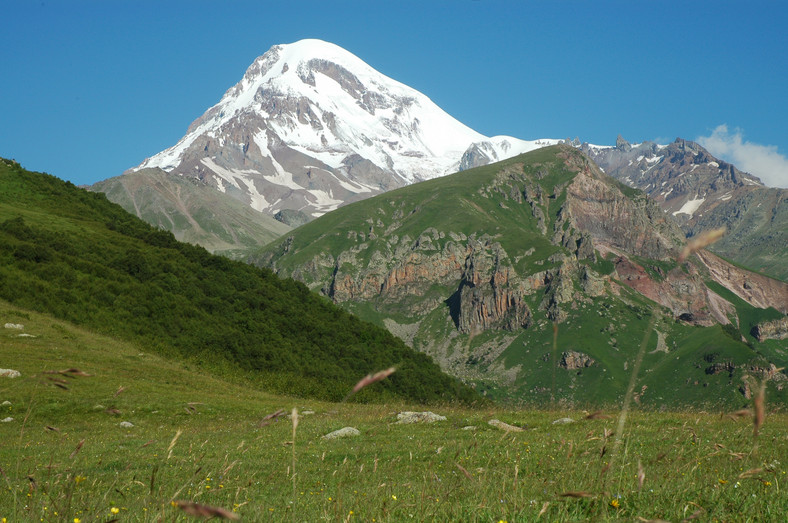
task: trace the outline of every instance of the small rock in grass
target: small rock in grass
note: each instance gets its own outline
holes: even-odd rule
[[[19,371],[11,369],[0,369],[0,377],[15,378],[20,377],[21,375]]]
[[[314,414],[314,411],[310,410],[305,410],[301,411],[298,411],[298,415],[301,416],[311,415]],[[292,414],[288,414],[287,417],[288,419],[292,419]]]
[[[92,406],[92,410],[97,411],[106,409],[106,407],[100,404],[99,404]]]
[[[398,424],[427,423],[431,423],[437,421],[443,421],[447,419],[445,416],[435,414],[429,411],[423,412],[417,412],[405,411],[407,412],[402,412],[397,415]]]
[[[473,425],[469,425],[469,426],[462,427],[461,431],[462,430],[476,430],[477,428],[477,427]]]
[[[334,439],[346,437],[350,437],[357,436],[361,434],[359,430],[353,427],[344,427],[344,428],[337,430],[323,436],[321,437],[324,439]]]
[[[120,422],[120,427],[126,428],[130,428],[134,427],[134,424],[130,422],[126,421]]]
[[[13,404],[10,401],[6,400],[1,404],[0,405],[3,406],[10,406]]]
[[[524,430],[523,428],[512,425],[509,424],[496,419],[488,420],[488,424],[492,426],[508,432],[523,432]]]
[[[26,333],[22,333],[15,336],[18,337],[23,337],[34,338],[37,336],[30,334]]]
[[[5,423],[14,421],[14,418],[11,417],[7,417],[1,420],[0,421],[1,422]]]
[[[556,420],[551,423],[553,424],[568,424],[573,423],[576,421],[575,420],[571,418],[565,417],[566,418],[561,418]]]
[[[5,323],[4,328],[9,329],[15,329],[20,330],[24,329],[24,325],[23,324]]]

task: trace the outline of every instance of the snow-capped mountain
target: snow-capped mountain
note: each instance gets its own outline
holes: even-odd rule
[[[302,40],[291,44],[275,46],[252,63],[239,83],[228,90],[222,99],[189,127],[186,135],[174,146],[151,157],[130,171],[158,167],[174,175],[195,178],[250,205],[254,209],[273,215],[282,210],[297,210],[314,218],[341,205],[410,183],[442,176],[461,169],[496,161],[558,142],[554,140],[527,141],[505,136],[488,138],[455,120],[420,92],[383,75],[346,50],[321,40]]]

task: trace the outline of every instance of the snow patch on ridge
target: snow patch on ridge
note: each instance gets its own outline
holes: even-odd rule
[[[270,183],[296,190],[303,189],[293,179],[292,174],[286,171],[276,159],[268,148],[268,144],[264,133],[258,133],[253,138],[254,142],[259,148],[263,157],[269,159],[272,163],[276,174],[263,174],[264,178]]]
[[[264,196],[260,194],[254,183],[253,178],[249,175],[260,174],[252,170],[236,170],[226,169],[216,164],[212,158],[203,158],[200,162],[218,176],[222,178],[238,189],[245,190],[249,195],[251,200],[250,205],[255,210],[262,212],[270,206]]]
[[[688,214],[691,218],[698,208],[702,205],[706,198],[701,198],[697,199],[688,200],[679,210],[672,213],[674,216],[678,214]]]

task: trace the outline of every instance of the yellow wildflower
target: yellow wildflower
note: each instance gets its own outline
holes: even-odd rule
[[[112,507],[110,510],[110,512],[114,515],[118,514],[121,511],[116,507]]]
[[[610,502],[609,505],[613,507],[614,508],[619,508],[620,504],[618,500],[618,499],[613,498]]]

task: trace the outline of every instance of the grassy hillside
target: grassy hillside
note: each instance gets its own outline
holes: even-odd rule
[[[135,341],[151,351],[197,363],[215,371],[238,376],[272,390],[328,399],[340,399],[349,387],[365,374],[396,365],[398,372],[374,393],[361,393],[360,399],[400,397],[416,401],[474,399],[474,393],[443,373],[424,355],[415,352],[383,329],[364,323],[293,281],[279,279],[270,272],[210,254],[202,248],[177,242],[171,234],[154,228],[107,201],[104,195],[83,191],[50,175],[28,172],[13,162],[1,161],[0,166],[0,298],[118,338]]]
[[[538,221],[527,206],[513,206],[506,209],[498,205],[499,199],[479,199],[480,187],[492,185],[501,170],[521,164],[521,158],[517,158],[400,188],[372,198],[341,207],[301,227],[284,242],[275,242],[251,256],[252,261],[260,263],[268,257],[277,245],[280,251],[287,245],[287,256],[275,257],[277,267],[287,273],[305,264],[323,252],[336,253],[356,249],[360,241],[364,243],[360,256],[368,256],[377,247],[391,242],[387,229],[395,229],[398,237],[418,238],[429,228],[469,236],[487,233],[499,241],[507,252],[536,248],[529,258],[536,260],[547,258],[560,249],[548,241],[538,228]],[[564,182],[559,172],[539,181],[539,188],[547,194],[553,195],[555,185]],[[535,163],[554,161],[554,152],[538,150],[529,154]],[[551,225],[561,203],[550,201],[547,226]],[[441,245],[453,239],[448,236],[442,239]]]
[[[407,403],[348,405],[272,395],[247,385],[224,381],[197,368],[152,355],[144,345],[120,341],[0,300],[0,341],[4,366],[21,372],[18,378],[0,377],[0,517],[10,521],[189,521],[188,503],[227,510],[247,521],[492,521],[681,520],[691,517],[704,521],[783,521],[788,505],[785,493],[788,447],[784,432],[788,416],[772,412],[770,397],[766,396],[766,418],[755,441],[751,417],[716,411],[633,411],[620,430],[617,410],[593,413],[563,410],[469,409],[455,405],[431,408],[448,419],[430,424],[397,425],[396,413],[415,408]],[[358,428],[360,436],[329,441],[321,437],[345,426]],[[523,431],[506,432],[487,423],[495,418]],[[287,416],[295,407],[300,415],[296,430]],[[571,417],[574,423],[556,424],[554,420]],[[8,322],[23,328],[1,328]]]
[[[755,342],[749,334],[752,324],[779,316],[775,309],[759,309],[719,291],[700,262],[675,260],[684,238],[679,228],[644,193],[608,178],[576,150],[570,148],[548,147],[505,161],[413,185],[346,206],[306,224],[252,256],[251,261],[302,281],[362,318],[387,328],[492,398],[541,405],[557,400],[584,407],[620,404],[645,335],[643,370],[638,380],[639,401],[655,407],[740,405],[745,402],[746,381],[775,363],[780,368],[785,360],[785,341]],[[706,296],[706,286],[730,301],[730,326],[715,325]],[[779,402],[788,402],[785,372],[771,390]],[[591,358],[589,365],[578,368],[562,360],[565,354]],[[705,318],[697,324],[679,319],[686,311]],[[460,318],[475,319],[477,328],[465,328]],[[514,313],[528,310],[514,323],[507,321]],[[651,299],[634,288],[645,288]],[[497,317],[490,311],[507,309]]]

